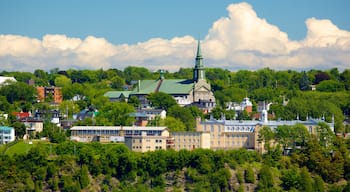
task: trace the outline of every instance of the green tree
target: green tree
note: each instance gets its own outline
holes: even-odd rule
[[[111,81],[111,86],[113,89],[122,90],[122,89],[125,84],[125,80],[119,76],[116,76],[112,78]]]
[[[323,177],[321,177],[318,175],[316,175],[314,179],[313,186],[314,191],[317,192],[323,192],[325,191],[324,186],[324,182],[322,178]]]
[[[263,166],[260,171],[259,175],[258,190],[261,191],[267,191],[272,189],[274,185],[274,181],[272,173],[269,166],[263,165]]]
[[[281,177],[282,185],[283,189],[288,190],[295,189],[299,188],[299,184],[300,178],[298,171],[295,167],[292,167],[292,168],[285,170],[282,171]]]
[[[28,85],[28,84],[21,82],[12,82],[7,85],[1,87],[0,90],[0,95],[4,96],[7,98],[8,102],[13,104],[16,101],[24,102],[28,102],[32,103],[34,100],[36,95],[36,91],[34,87]]]
[[[163,92],[154,92],[156,93],[152,93],[147,96],[147,99],[150,101],[151,105],[152,106],[159,109],[164,109],[166,110],[175,105],[177,105],[177,104],[173,97],[170,95]]]
[[[139,99],[135,96],[131,96],[128,100],[128,103],[136,108],[139,108],[140,107],[140,103]]]
[[[100,113],[96,118],[96,123],[101,124],[97,122],[108,122],[113,125],[132,125],[134,118],[130,116],[130,113],[134,112],[134,108],[128,104],[126,103],[112,102],[108,102],[100,109]]]
[[[167,116],[165,120],[165,124],[170,130],[171,131],[185,131],[186,129],[186,127],[182,121],[170,116]]]
[[[316,86],[317,91],[326,92],[332,92],[343,91],[345,89],[343,84],[337,81],[333,80],[325,80],[321,82],[317,85],[317,88]]]
[[[263,141],[265,150],[270,150],[271,146],[270,147],[270,142],[273,140],[275,135],[271,128],[267,126],[263,126],[261,130],[259,130],[259,132],[258,141],[262,143]]]
[[[186,130],[189,131],[193,131],[196,125],[195,117],[193,117],[191,111],[187,108],[183,108],[177,105],[173,105],[175,106],[170,107],[168,111],[168,116],[171,116],[176,118],[177,119],[181,120],[186,127]]]
[[[79,179],[80,185],[82,189],[86,188],[89,184],[89,176],[88,167],[86,165],[82,165],[81,170],[80,168]]]
[[[12,126],[15,130],[16,136],[18,138],[23,138],[23,137],[26,133],[26,128],[24,124],[20,122],[16,122],[18,121],[14,122],[11,124],[11,128]]]
[[[245,170],[245,181],[248,183],[255,183],[255,177],[253,168],[250,166]]]
[[[305,71],[304,70],[303,75],[300,81],[299,86],[300,90],[305,91],[305,90],[309,90],[311,89],[309,79]]]
[[[309,172],[306,167],[304,167],[301,169],[300,176],[300,191],[309,192],[313,192],[314,190],[313,186],[312,183],[313,185],[313,180]]]

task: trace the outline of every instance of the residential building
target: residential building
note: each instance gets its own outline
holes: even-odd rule
[[[11,142],[15,140],[15,132],[14,128],[6,126],[0,126],[0,144],[6,144]]]
[[[29,128],[35,132],[33,133],[38,133],[43,131],[43,121],[44,120],[35,118],[27,117],[29,118],[24,118],[19,121],[21,122],[27,127],[25,128]]]
[[[39,102],[43,102],[49,100],[49,102],[52,102],[56,104],[60,104],[62,101],[63,100],[61,88],[59,87],[37,87],[38,100]]]

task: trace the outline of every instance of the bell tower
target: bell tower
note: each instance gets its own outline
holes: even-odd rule
[[[198,40],[197,50],[197,54],[195,60],[195,68],[193,70],[193,79],[196,83],[197,82],[200,80],[205,80],[205,70],[203,64],[203,59],[201,51],[200,41]]]

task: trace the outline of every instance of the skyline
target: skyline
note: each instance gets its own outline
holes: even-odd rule
[[[350,15],[345,9],[350,5],[347,1],[307,1],[288,1],[268,3],[253,0],[241,3],[235,1],[201,2],[201,3],[181,1],[174,2],[152,1],[152,3],[132,1],[103,1],[103,5],[95,1],[9,1],[1,1],[0,16],[0,66],[3,70],[12,71],[32,71],[36,69],[48,70],[56,67],[63,70],[71,68],[75,69],[124,68],[128,66],[136,66],[145,67],[151,70],[165,69],[171,71],[177,71],[181,67],[186,68],[193,67],[197,43],[197,38],[201,40],[205,67],[218,67],[234,71],[242,69],[255,70],[267,67],[278,70],[293,69],[291,70],[328,69],[336,67],[341,70],[350,68],[350,25],[346,20]]]

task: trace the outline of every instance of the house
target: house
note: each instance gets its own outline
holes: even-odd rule
[[[28,128],[29,128],[35,132],[33,133],[38,133],[43,131],[43,121],[44,120],[35,118],[29,117],[28,118],[24,118],[19,120],[19,122],[21,122]]]
[[[15,132],[14,128],[6,126],[0,126],[0,144],[6,144],[11,142],[15,140]]]

